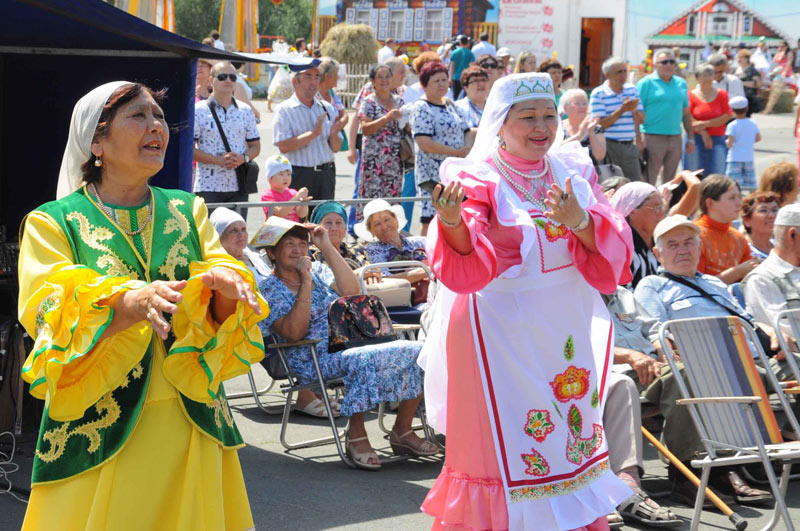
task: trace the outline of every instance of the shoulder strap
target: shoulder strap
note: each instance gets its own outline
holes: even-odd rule
[[[216,124],[219,130],[221,138],[223,142],[226,152],[232,152],[229,144],[215,109],[216,103],[210,102],[208,106]]]
[[[661,271],[659,276],[672,280],[691,288],[707,299],[715,303],[725,309],[731,316],[741,317],[750,323],[750,319],[745,316],[741,315],[730,308],[722,304],[706,291],[700,287],[690,282],[685,279],[671,273],[665,271]]]

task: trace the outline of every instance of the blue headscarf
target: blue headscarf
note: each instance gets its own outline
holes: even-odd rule
[[[347,215],[344,207],[339,203],[335,201],[329,201],[314,208],[310,219],[311,223],[319,224],[324,216],[330,213],[335,213],[341,216],[346,224],[347,220]]]

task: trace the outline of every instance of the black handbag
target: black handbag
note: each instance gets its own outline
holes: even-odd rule
[[[341,297],[331,304],[328,315],[329,325],[329,352],[335,352],[356,347],[395,341],[397,337],[387,310],[379,298],[372,295],[355,295],[346,297]]]
[[[259,168],[256,161],[252,160],[242,164],[235,168],[237,178],[238,192],[250,194],[258,192],[258,178]],[[216,112],[213,102],[209,107],[218,129],[225,148],[227,152],[232,152],[229,144]]]

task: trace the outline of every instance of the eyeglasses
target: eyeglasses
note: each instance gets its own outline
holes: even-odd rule
[[[648,205],[642,205],[638,208],[645,208],[650,210],[654,212],[660,212],[664,211],[666,208],[666,207],[663,202],[663,201],[656,204]]]
[[[477,77],[466,80],[466,81],[464,85],[465,87],[475,83],[488,83],[488,78],[484,77]]]
[[[479,63],[479,66],[486,69],[500,69],[502,68],[499,64],[491,62],[487,62],[483,63]]]
[[[241,234],[246,236],[248,233],[248,231],[246,227],[245,228],[237,229],[232,228],[224,231],[224,235],[227,236],[233,236]]]
[[[392,76],[390,75],[377,75],[373,78],[376,80],[388,80],[392,79]]]
[[[676,64],[676,60],[674,59],[664,59],[666,60],[659,61],[658,64],[665,65],[672,65]]]
[[[227,79],[234,82],[237,80],[237,74],[232,74],[221,73],[223,74],[219,74],[215,77],[220,81],[224,81]]]
[[[756,213],[762,215],[773,215],[773,216],[777,215],[777,214],[779,210],[778,208],[772,208],[762,207],[764,208],[759,208],[753,211]]]

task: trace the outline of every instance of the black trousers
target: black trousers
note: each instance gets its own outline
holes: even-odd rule
[[[313,167],[293,166],[291,187],[297,190],[303,187],[307,188],[311,197],[315,200],[330,200],[334,199],[336,174],[334,162],[331,162]],[[314,207],[309,207],[309,218],[312,211]]]
[[[204,199],[206,203],[246,202],[249,201],[249,196],[247,193],[236,191],[229,191],[225,192],[195,192],[196,195]],[[240,212],[245,221],[247,220],[247,209],[245,209]],[[209,208],[209,215],[215,209]]]

